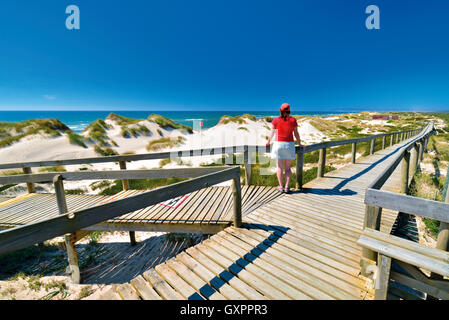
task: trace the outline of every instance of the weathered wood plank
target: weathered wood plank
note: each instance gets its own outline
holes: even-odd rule
[[[147,300],[163,300],[151,286],[148,281],[144,279],[141,275],[140,275],[130,281],[131,285],[133,286],[137,293],[142,299]]]
[[[367,189],[365,199],[365,203],[373,206],[377,206],[390,209],[392,210],[429,218],[445,222],[449,222],[449,204],[437,201],[400,194],[382,190]]]

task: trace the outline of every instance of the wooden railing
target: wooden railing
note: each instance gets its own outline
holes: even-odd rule
[[[0,232],[0,255],[9,252],[24,248],[35,243],[41,242],[59,236],[65,235],[65,242],[67,250],[69,263],[72,273],[72,280],[76,283],[80,283],[80,276],[74,242],[76,232],[85,228],[107,220],[116,217],[204,188],[229,180],[233,180],[233,225],[240,228],[242,222],[241,209],[241,199],[240,168],[235,166],[231,167],[225,167],[141,170],[119,171],[84,172],[74,172],[33,174],[5,177],[0,177],[0,183],[39,182],[53,182],[60,216],[46,220]],[[119,178],[128,179],[167,178],[170,177],[193,177],[191,179],[155,189],[121,199],[78,211],[68,212],[63,184],[63,180],[114,179]]]
[[[233,163],[233,156],[224,164],[243,164],[245,169],[246,184],[251,185],[252,169],[251,165],[255,162],[255,154],[261,154],[270,153],[272,147],[268,146],[246,145],[241,146],[221,147],[154,153],[131,155],[116,155],[112,156],[59,160],[52,160],[16,163],[8,163],[0,164],[0,170],[7,169],[22,168],[25,174],[30,174],[33,167],[41,167],[71,165],[118,162],[121,170],[126,170],[126,162],[161,159],[216,155],[223,154],[231,155],[238,154],[244,155],[236,158],[236,163]],[[359,138],[325,142],[309,145],[304,148],[296,146],[296,188],[302,189],[303,179],[304,154],[319,150],[319,155],[317,177],[323,177],[325,172],[326,160],[326,152],[329,148],[352,144],[352,154],[351,159],[352,163],[356,162],[357,145],[364,142],[370,142],[370,154],[374,153],[376,139],[382,139],[382,149],[386,148],[389,141],[390,146],[412,137],[419,133],[422,129],[411,130],[381,134]],[[27,182],[28,192],[34,192],[33,182]],[[123,182],[125,189],[129,185],[125,178]]]
[[[440,282],[429,279],[421,272],[410,268],[411,266],[423,268],[430,271],[435,275],[434,279],[442,280],[444,276],[449,276],[449,254],[445,253],[448,247],[449,199],[446,194],[445,203],[406,195],[411,178],[418,169],[419,163],[423,158],[423,154],[426,149],[430,136],[436,132],[433,124],[428,124],[419,135],[402,148],[390,166],[381,173],[371,184],[367,189],[365,195],[365,201],[366,207],[364,225],[364,232],[358,241],[363,248],[361,264],[361,273],[366,276],[374,275],[376,282],[375,299],[386,299],[389,286],[391,259],[393,258],[406,265],[400,265],[417,278],[411,278],[393,271],[394,278],[402,283],[424,291],[429,294],[445,299],[449,297],[449,283]],[[441,221],[441,225],[437,248],[430,248],[395,236],[379,233],[382,215],[382,209],[388,209],[396,211],[403,215],[413,215]],[[401,162],[401,193],[396,193],[380,190],[384,184]],[[370,268],[376,264],[377,268]]]

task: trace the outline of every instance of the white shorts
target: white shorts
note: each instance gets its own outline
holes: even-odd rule
[[[272,159],[293,160],[295,159],[295,146],[294,142],[288,142],[274,141],[271,147],[271,151],[270,155]]]

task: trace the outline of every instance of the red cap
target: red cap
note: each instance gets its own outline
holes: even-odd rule
[[[281,106],[280,110],[281,112],[284,111],[290,111],[290,105],[287,103],[283,103]]]

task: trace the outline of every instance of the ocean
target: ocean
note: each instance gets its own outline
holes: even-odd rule
[[[193,129],[195,120],[200,120],[203,124],[203,130],[214,126],[218,123],[220,118],[224,115],[234,116],[246,113],[254,115],[258,118],[262,118],[266,116],[278,116],[279,114],[275,112],[265,111],[251,111],[247,112],[243,111],[168,111],[76,111],[37,111],[0,111],[0,121],[17,122],[32,119],[37,119],[54,118],[58,119],[69,127],[73,131],[79,133],[83,131],[89,124],[98,119],[104,119],[112,112],[125,117],[139,119],[146,119],[150,114],[154,113],[159,114],[181,124],[191,126]],[[295,115],[312,116],[328,116],[346,113],[344,112],[294,112]]]

